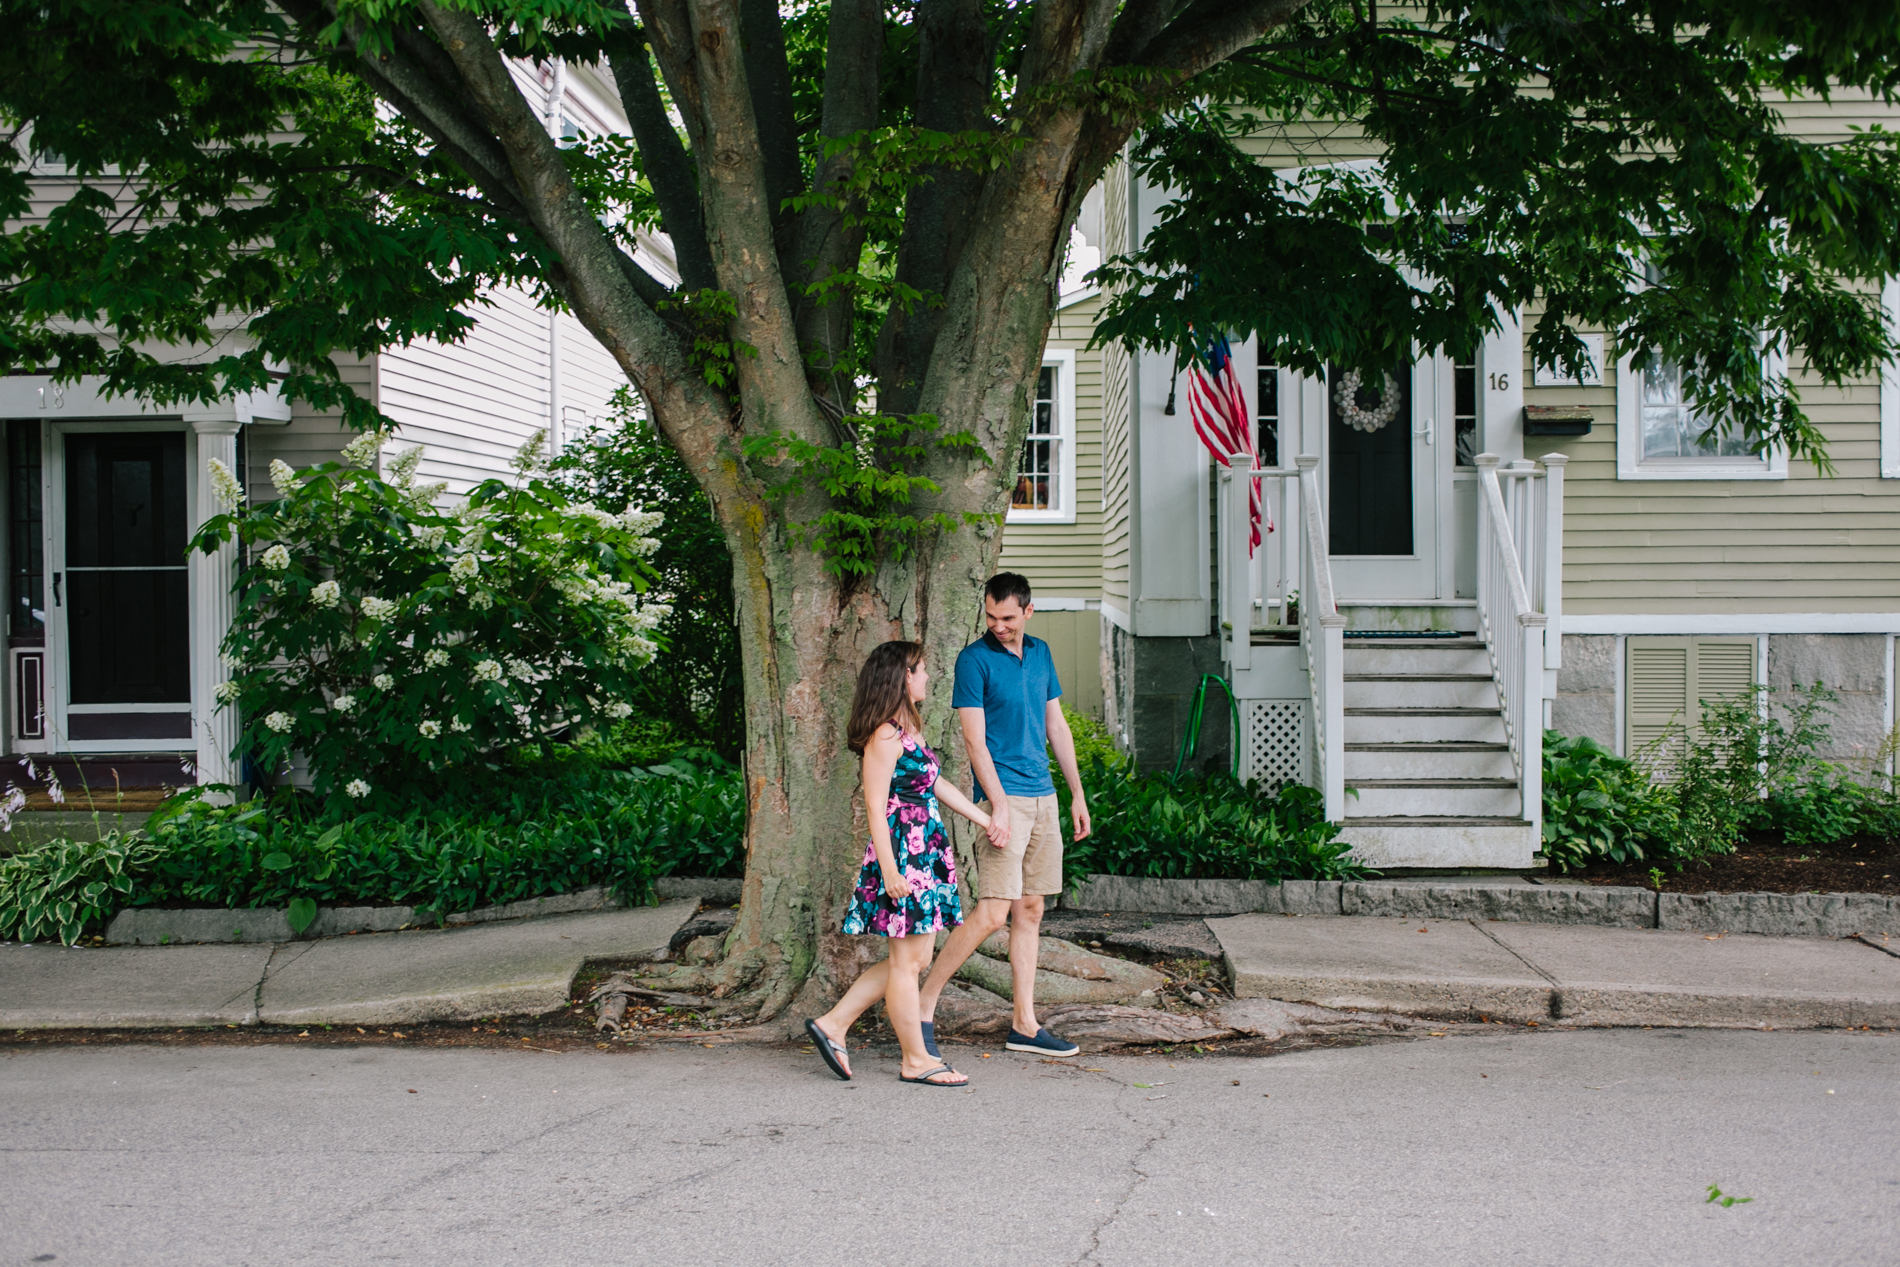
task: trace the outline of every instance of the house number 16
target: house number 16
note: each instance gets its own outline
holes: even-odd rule
[[[1489,385],[1491,390],[1498,391],[1509,390],[1509,375],[1502,373],[1494,373],[1489,375]]]

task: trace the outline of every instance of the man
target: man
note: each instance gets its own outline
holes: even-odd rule
[[[1074,834],[1078,841],[1090,834],[1090,820],[1079,777],[1072,736],[1060,704],[1061,688],[1047,643],[1024,632],[1034,610],[1029,582],[1019,574],[1004,572],[985,582],[985,636],[964,649],[957,659],[952,697],[977,783],[976,798],[993,806],[986,846],[978,844],[976,911],[949,936],[919,996],[927,1047],[935,1056],[934,1006],[951,977],[981,942],[1008,922],[1014,1007],[1007,1049],[1049,1056],[1073,1056],[1080,1049],[1040,1025],[1033,1006],[1039,935],[1045,897],[1062,891],[1063,865],[1057,798],[1049,770],[1050,747],[1071,791]]]

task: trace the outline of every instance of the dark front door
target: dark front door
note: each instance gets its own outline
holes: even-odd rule
[[[65,438],[66,494],[66,605],[72,705],[190,703],[184,440],[182,433],[68,434]],[[130,731],[149,731],[164,714],[147,719],[73,716],[71,728],[73,738],[117,738],[107,733],[82,734],[116,722],[131,723]],[[159,728],[189,732],[188,716],[182,715]],[[122,737],[159,737],[129,733],[121,724]]]
[[[1411,366],[1398,366],[1380,382],[1376,375],[1362,375],[1356,388],[1346,372],[1334,367],[1329,379],[1329,530],[1331,555],[1410,555],[1414,553]]]

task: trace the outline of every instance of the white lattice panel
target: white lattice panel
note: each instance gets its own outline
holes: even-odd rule
[[[1244,739],[1240,777],[1257,779],[1270,788],[1277,788],[1287,783],[1307,783],[1307,757],[1306,702],[1301,700],[1248,699],[1240,701]]]

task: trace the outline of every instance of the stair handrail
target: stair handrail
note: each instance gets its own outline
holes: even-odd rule
[[[1303,648],[1306,654],[1314,734],[1313,750],[1318,764],[1316,781],[1322,793],[1326,819],[1337,823],[1345,817],[1343,634],[1346,619],[1337,611],[1316,455],[1297,456],[1304,548],[1301,555],[1300,614]]]
[[[1536,609],[1525,581],[1510,514],[1500,487],[1498,454],[1477,455],[1480,496],[1477,608],[1480,635],[1485,642],[1503,712],[1507,740],[1520,787],[1523,817],[1533,825],[1533,839],[1541,839],[1541,767],[1545,613]]]

